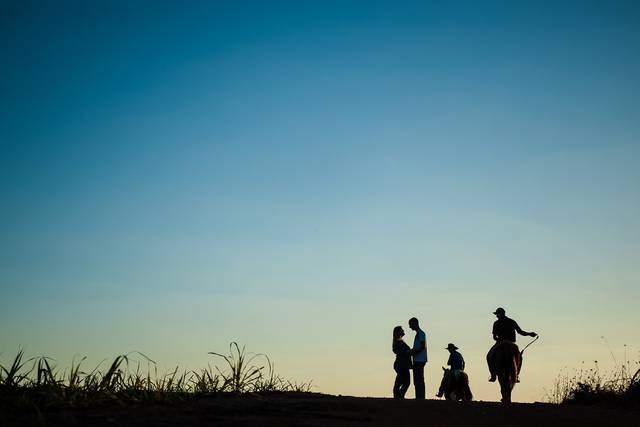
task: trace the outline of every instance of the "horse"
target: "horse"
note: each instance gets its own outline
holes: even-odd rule
[[[522,355],[518,347],[515,343],[508,341],[503,341],[497,344],[493,352],[493,356],[491,362],[498,379],[503,403],[510,403],[512,390],[518,381],[518,377],[522,363]]]
[[[461,400],[466,401],[472,401],[473,396],[469,386],[469,379],[467,374],[461,371],[458,379],[456,380],[451,370],[443,367],[443,376],[437,396],[441,397],[444,395],[445,399],[457,401]]]

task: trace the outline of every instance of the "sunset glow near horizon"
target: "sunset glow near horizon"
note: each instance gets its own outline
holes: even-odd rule
[[[167,367],[199,368],[213,362],[207,351],[224,352],[232,340],[269,355],[280,375],[300,381],[314,380],[314,391],[346,395],[390,397],[393,380],[392,328],[401,324],[413,340],[406,320],[416,315],[428,336],[427,398],[436,394],[450,341],[463,353],[476,400],[499,400],[498,385],[488,383],[484,357],[491,343],[492,312],[501,305],[525,330],[539,332],[541,339],[525,351],[522,381],[514,390],[514,401],[541,401],[560,371],[598,366],[605,371],[620,363],[640,361],[640,102],[640,3],[631,1],[521,2],[188,2],[8,2],[1,7],[0,32],[4,44],[0,74],[0,236],[0,361],[8,363],[21,347],[29,355],[48,355],[67,367],[75,355],[87,355],[89,364],[136,349]],[[521,348],[531,339],[518,337]]]

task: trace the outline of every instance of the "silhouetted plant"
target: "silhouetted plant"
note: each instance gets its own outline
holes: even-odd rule
[[[88,373],[81,368],[86,356],[76,362],[75,357],[68,370],[59,371],[52,359],[44,356],[24,360],[24,351],[20,349],[8,368],[0,364],[0,406],[9,405],[28,407],[93,406],[113,403],[174,400],[207,394],[287,391],[300,391],[307,392],[311,390],[311,382],[294,382],[284,379],[275,373],[274,365],[266,355],[248,353],[233,341],[228,355],[212,352],[211,354],[224,360],[225,364],[221,367],[211,365],[198,371],[182,370],[178,367],[165,374],[158,374],[156,363],[142,353],[134,352],[116,356],[105,372],[100,370],[101,363]],[[141,368],[140,360],[136,361],[135,370],[131,371],[132,355],[142,356],[147,365],[146,370]]]
[[[640,369],[635,370],[635,374],[631,375],[631,365],[627,362],[618,366],[606,375],[601,373],[596,360],[593,368],[576,370],[570,375],[565,369],[556,377],[553,387],[550,391],[546,391],[547,401],[554,403],[580,403],[584,404],[605,403],[611,403],[640,404]],[[635,365],[640,364],[636,361]]]
[[[262,377],[262,371],[265,366],[254,363],[255,359],[262,357],[267,357],[262,354],[246,354],[244,345],[241,350],[239,346],[236,342],[231,342],[229,350],[229,356],[214,352],[209,352],[209,354],[222,358],[226,362],[228,370],[221,370],[216,367],[224,381],[223,388],[226,390],[238,393],[254,390],[256,385]]]

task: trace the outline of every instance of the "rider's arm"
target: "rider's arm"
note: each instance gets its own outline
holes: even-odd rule
[[[537,333],[533,332],[527,332],[522,330],[516,322],[514,322],[515,330],[521,335],[526,336],[530,336],[535,337]]]

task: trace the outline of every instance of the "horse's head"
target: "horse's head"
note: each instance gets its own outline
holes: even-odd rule
[[[447,387],[449,383],[449,379],[451,375],[451,370],[448,368],[442,367],[443,371],[443,375],[439,389],[439,395],[441,395],[447,391]]]

